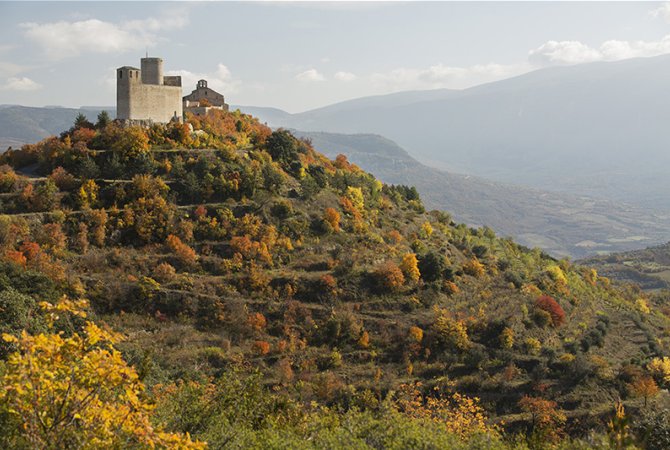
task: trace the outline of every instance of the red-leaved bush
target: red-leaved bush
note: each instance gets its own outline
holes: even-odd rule
[[[551,315],[552,321],[554,327],[558,327],[565,323],[566,316],[564,311],[561,306],[557,303],[555,299],[547,295],[542,295],[536,299],[535,303],[538,308],[545,311]]]

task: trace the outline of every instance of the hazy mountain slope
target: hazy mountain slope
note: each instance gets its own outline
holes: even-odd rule
[[[397,142],[413,156],[441,167],[503,181],[525,184],[547,190],[561,190],[581,194],[588,194],[670,209],[670,197],[662,194],[670,185],[664,171],[670,162],[670,134],[667,129],[670,112],[670,56],[543,69],[517,77],[459,91],[432,91],[361,99],[290,116],[270,125],[280,125],[308,131],[381,134]]]
[[[8,105],[0,109],[0,151],[4,151],[9,146],[17,146],[23,143],[31,143],[51,135],[57,134],[71,126],[77,114],[82,113],[86,115],[88,119],[94,121],[100,109],[95,110],[51,107],[31,107]],[[107,110],[113,115],[114,111]]]
[[[481,178],[448,172],[428,167],[418,162],[394,142],[377,135],[352,135],[295,131],[297,135],[307,137],[331,159],[340,153],[347,155],[351,161],[388,183],[412,185],[417,187],[427,207],[448,210],[459,221],[473,225],[488,225],[501,234],[513,237],[524,245],[537,246],[555,255],[580,257],[600,251],[619,251],[638,248],[642,245],[663,242],[668,238],[668,218],[654,215],[637,208],[611,202],[564,194],[559,194],[489,181]],[[641,242],[637,237],[647,237]]]
[[[583,263],[596,267],[600,273],[614,279],[638,284],[644,289],[670,289],[670,243],[661,245],[640,250],[612,254],[607,256],[595,257],[583,260]]]

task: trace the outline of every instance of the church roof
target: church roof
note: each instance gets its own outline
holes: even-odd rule
[[[140,70],[140,69],[130,66],[123,66],[119,68],[116,70],[127,69],[136,70]]]

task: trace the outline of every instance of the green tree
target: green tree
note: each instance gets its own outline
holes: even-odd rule
[[[275,131],[267,138],[266,145],[266,149],[275,161],[289,163],[297,159],[300,146],[299,142],[291,133],[283,129]]]
[[[105,109],[98,114],[97,118],[96,129],[103,129],[107,127],[107,126],[111,121],[109,114]]]

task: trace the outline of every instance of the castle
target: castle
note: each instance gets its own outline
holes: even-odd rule
[[[154,57],[141,58],[141,69],[125,66],[117,69],[117,119],[134,122],[155,123],[166,123],[172,121],[183,121],[183,111],[188,111],[196,115],[205,115],[210,109],[217,109],[228,111],[229,107],[224,100],[224,96],[209,88],[206,80],[199,80],[195,90],[190,94],[182,98],[182,82],[180,76],[163,76],[163,59]]]
[[[181,76],[163,76],[163,62],[161,58],[146,57],[141,59],[141,70],[130,66],[125,66],[117,69],[117,119],[133,121],[146,121],[164,123],[174,120],[182,121],[182,115]]]

